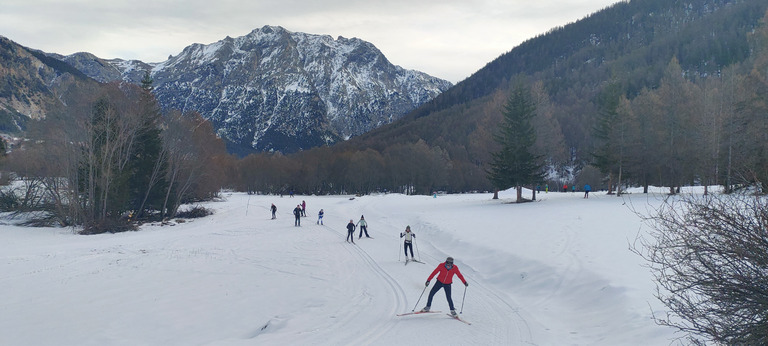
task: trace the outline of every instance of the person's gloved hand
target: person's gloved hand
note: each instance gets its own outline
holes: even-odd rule
[[[429,286],[430,282],[431,281],[426,281],[426,282],[425,286]]]
[[[468,286],[468,282],[464,282],[465,286],[469,287]]]

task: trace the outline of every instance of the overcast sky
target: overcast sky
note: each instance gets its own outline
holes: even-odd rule
[[[619,1],[616,0],[317,0],[1,0],[0,5],[0,34],[22,45],[47,52],[67,55],[77,52],[90,52],[101,58],[137,59],[146,62],[161,62],[193,43],[209,44],[227,37],[244,36],[254,29],[268,25],[281,26],[290,31],[357,38],[373,43],[394,64],[407,69],[419,70],[454,83],[461,81],[497,57],[523,42],[552,28],[573,22]]]

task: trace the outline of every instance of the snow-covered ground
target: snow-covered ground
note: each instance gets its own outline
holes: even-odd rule
[[[239,193],[223,193],[224,201],[203,204],[216,214],[170,226],[146,225],[138,232],[85,236],[75,235],[71,229],[0,226],[0,345],[669,345],[675,337],[674,331],[654,324],[650,311],[665,311],[653,295],[655,286],[640,257],[629,251],[630,245],[646,228],[632,210],[644,212],[660,203],[662,195],[635,193],[619,198],[595,191],[585,200],[582,193],[541,193],[536,203],[510,204],[515,192],[502,193],[503,200],[492,200],[490,194],[430,196],[376,195],[353,198],[349,196],[251,196]],[[395,316],[424,306],[429,289],[421,297],[428,274],[449,255],[453,257],[470,285],[466,288],[455,278],[452,298],[469,326],[442,314]],[[416,257],[425,263],[405,263],[399,234],[408,224],[416,234]],[[346,223],[359,220],[365,214],[371,238],[355,239],[356,245],[345,243]],[[291,210],[304,199],[308,214],[296,228]],[[442,290],[434,297],[433,310],[449,311]],[[278,219],[270,220],[270,203],[278,205]],[[325,211],[324,225],[315,225],[319,208]]]

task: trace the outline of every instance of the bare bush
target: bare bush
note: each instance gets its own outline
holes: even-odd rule
[[[648,263],[657,285],[656,297],[670,310],[666,316],[655,316],[656,323],[679,329],[692,344],[704,344],[708,342],[731,345],[768,345],[768,206],[764,197],[734,195],[720,196],[687,196],[671,197],[652,215],[644,219],[652,229],[647,237],[640,237],[632,250],[642,256]]]
[[[213,214],[213,210],[200,206],[196,206],[186,210],[177,212],[176,217],[181,218],[186,218],[188,219],[205,217]]]

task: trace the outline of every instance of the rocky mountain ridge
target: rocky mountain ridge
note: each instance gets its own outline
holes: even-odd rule
[[[121,80],[139,84],[145,72],[149,70],[154,81],[155,95],[163,108],[198,112],[212,122],[218,133],[229,142],[230,151],[241,154],[257,151],[272,151],[291,152],[334,143],[392,122],[451,87],[451,83],[414,70],[407,70],[393,64],[371,43],[358,39],[292,32],[277,26],[265,26],[241,37],[229,37],[211,44],[193,44],[163,62],[150,64],[134,60],[104,60],[85,52],[56,57],[70,64],[90,77],[102,82]]]

